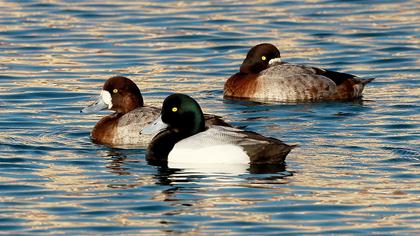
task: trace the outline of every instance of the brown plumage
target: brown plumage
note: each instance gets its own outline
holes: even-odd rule
[[[89,113],[101,110],[108,109],[115,111],[115,112],[102,118],[94,127],[91,133],[91,137],[93,142],[101,144],[105,144],[113,146],[133,145],[142,147],[147,146],[153,137],[153,135],[140,134],[139,131],[148,124],[154,121],[159,116],[161,109],[151,106],[145,106],[143,100],[140,90],[132,80],[122,76],[115,76],[107,80],[103,86],[100,98],[94,103],[83,109],[81,112]],[[231,126],[220,117],[209,114],[205,114],[206,125],[214,125]]]
[[[332,71],[319,68],[302,65],[296,65],[280,61],[280,53],[274,45],[268,44],[261,44],[251,48],[240,68],[240,72],[236,73],[227,80],[224,87],[224,96],[227,98],[244,98],[254,100],[261,100],[289,102],[304,101],[339,100],[348,100],[361,97],[365,85],[374,79],[363,79],[350,74]]]
[[[228,97],[241,97],[243,98],[252,97],[247,95],[252,95],[254,94],[260,89],[259,86],[257,78],[259,76],[256,74],[249,74],[248,76],[244,76],[244,74],[239,73],[234,75],[225,83],[224,95]]]

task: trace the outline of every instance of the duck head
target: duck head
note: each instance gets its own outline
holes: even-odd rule
[[[125,77],[121,76],[112,77],[105,82],[99,97],[95,102],[81,110],[81,112],[86,113],[93,113],[98,111],[107,109],[117,111],[115,112],[124,114],[139,107],[143,106],[143,99],[140,91],[136,84],[131,80]]]
[[[164,100],[162,107],[161,114],[156,120],[156,121],[145,127],[141,132],[146,134],[153,133],[161,131],[166,130],[175,134],[179,134],[185,137],[193,135],[204,130],[205,130],[205,122],[203,113],[198,103],[194,99],[187,95],[183,94],[176,93],[169,96]]]
[[[256,74],[268,68],[271,63],[275,61],[280,61],[280,52],[274,45],[265,43],[254,46],[248,52],[246,57],[240,67],[240,72],[243,73],[250,74],[248,73]]]

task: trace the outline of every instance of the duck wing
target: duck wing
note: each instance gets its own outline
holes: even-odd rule
[[[222,119],[222,117],[216,115],[210,114],[204,114],[204,115],[206,126],[215,125],[222,126],[226,126],[231,127],[233,126],[229,124]]]
[[[159,108],[151,106],[143,106],[138,108],[137,108],[125,114],[120,118],[118,126],[120,127],[129,126],[137,126],[136,130],[140,130],[145,125],[150,123],[156,119],[159,115],[161,111]]]
[[[207,130],[190,137],[182,140],[175,145],[178,147],[187,147],[195,149],[205,148],[210,146],[227,145],[231,145],[240,146],[247,154],[250,158],[250,163],[255,164],[279,164],[283,163],[287,155],[295,146],[288,145],[277,139],[265,137],[257,133],[243,130],[231,127],[219,126],[210,126]]]
[[[312,67],[317,73],[318,74],[326,77],[332,80],[338,86],[350,79],[358,78],[355,75],[328,70],[323,69],[319,68]]]
[[[148,135],[144,134],[140,134],[139,131],[148,124],[156,120],[159,115],[161,110],[159,108],[150,106],[144,106],[135,109],[123,115],[119,120],[117,125],[116,134],[113,143],[115,145],[133,145],[146,146],[150,142],[153,137],[153,134]]]
[[[339,72],[325,69],[321,68],[308,66],[299,64],[296,65],[283,62],[282,64],[290,70],[286,73],[294,73],[313,74],[323,76],[331,80],[338,86],[344,83],[349,80],[352,80],[357,82],[358,83],[366,84],[375,79],[371,78],[363,79],[357,76],[347,73]],[[279,66],[280,63],[275,64]]]
[[[337,86],[334,81],[329,78],[317,73],[316,68],[293,64],[285,63],[276,63],[260,73],[258,80],[258,86],[265,89],[259,92],[256,97],[271,99],[279,99],[287,101],[312,101],[324,99],[330,96],[336,92]]]
[[[284,164],[287,154],[294,148],[298,146],[294,145],[289,145],[278,139],[270,137],[266,137],[257,133],[249,131],[242,131],[242,135],[246,135],[245,142],[243,140],[240,145],[245,149],[250,158],[251,164]]]

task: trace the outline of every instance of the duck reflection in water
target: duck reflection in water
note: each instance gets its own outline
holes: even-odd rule
[[[136,159],[137,153],[133,159],[132,155],[134,150],[112,149],[113,150],[108,150],[105,156],[110,158],[109,162],[106,166],[110,171],[108,172],[121,176],[131,176],[135,177],[140,171],[136,167],[141,168],[143,173],[148,173],[148,174],[137,177],[132,181],[127,181],[127,183],[109,184],[107,185],[111,188],[121,188],[125,189],[132,188],[139,186],[144,186],[150,184],[155,184],[167,186],[174,186],[178,187],[179,184],[188,183],[194,183],[207,178],[232,178],[232,180],[236,179],[241,182],[245,180],[249,183],[255,181],[263,183],[267,183],[270,181],[276,181],[277,185],[284,177],[292,176],[293,172],[286,170],[286,164],[282,163],[277,165],[267,164],[251,164],[244,172],[239,175],[230,173],[207,173],[192,171],[188,169],[176,168],[170,168],[164,165],[158,166],[143,165],[145,164],[142,158]],[[146,171],[145,168],[150,168],[150,171]]]

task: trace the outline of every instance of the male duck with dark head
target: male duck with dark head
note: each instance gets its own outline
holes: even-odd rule
[[[250,49],[245,59],[240,67],[240,71],[229,78],[226,82],[224,88],[224,96],[227,98],[240,98],[252,100],[265,101],[296,102],[331,100],[349,100],[361,97],[364,88],[367,83],[371,82],[375,78],[363,79],[354,75],[303,65],[292,64],[281,61],[279,51],[273,44],[264,43],[255,46]]]
[[[295,146],[288,145],[277,139],[266,137],[254,132],[246,131],[237,128],[214,125],[209,126],[205,124],[202,111],[198,103],[192,98],[187,95],[181,94],[172,94],[165,99],[163,103],[161,114],[157,120],[143,129],[140,133],[152,133],[159,132],[153,139],[148,148],[146,159],[152,164],[172,167],[173,165],[182,166],[182,163],[219,164],[283,164],[287,155]]]
[[[104,117],[95,125],[91,133],[92,140],[96,143],[105,144],[113,146],[132,145],[146,147],[153,137],[153,134],[147,135],[146,134],[140,135],[138,129],[143,127],[152,122],[159,116],[161,110],[156,107],[144,105],[143,99],[140,90],[132,80],[122,76],[115,76],[107,80],[104,84],[99,97],[96,102],[84,108],[81,112],[86,113],[92,113],[107,109],[115,111],[114,113]],[[220,117],[212,115],[206,115],[206,121],[210,124],[228,125]]]

